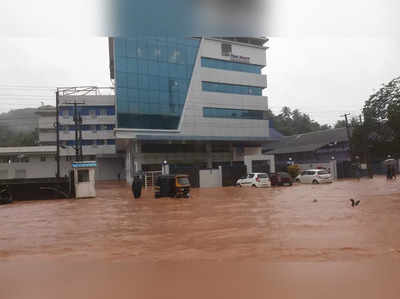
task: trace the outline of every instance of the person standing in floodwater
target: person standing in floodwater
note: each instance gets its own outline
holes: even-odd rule
[[[388,180],[392,180],[393,178],[393,169],[392,165],[388,165],[387,168],[387,178]]]
[[[138,175],[137,174],[134,178],[132,185],[132,191],[135,199],[140,198],[141,196],[141,195],[143,184],[141,177]]]

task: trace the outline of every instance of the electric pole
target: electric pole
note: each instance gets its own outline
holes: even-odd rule
[[[79,123],[77,107],[77,102],[75,102],[74,105],[74,116],[73,118],[75,126],[75,160],[78,161],[79,161],[79,151],[80,145],[79,138],[78,133],[79,135]]]
[[[82,119],[81,114],[79,111],[78,118],[78,122],[79,138],[79,155],[80,161],[83,161],[83,150],[82,145],[83,147],[82,140]]]
[[[57,167],[56,174],[56,178],[60,178],[60,143],[59,124],[59,91],[57,88],[56,95],[56,151],[56,157]]]
[[[74,105],[74,115],[73,119],[75,126],[75,148],[74,146],[75,152],[75,157],[76,161],[80,161],[83,160],[82,141],[82,118],[80,112],[78,114],[78,104],[86,104],[83,102],[78,102],[76,101],[72,103],[66,103],[64,104]]]
[[[348,116],[351,114],[347,113],[341,116],[345,118],[345,122],[347,135],[349,142],[350,153],[351,157],[351,161],[353,161],[353,152],[351,139],[350,128],[348,121]]]

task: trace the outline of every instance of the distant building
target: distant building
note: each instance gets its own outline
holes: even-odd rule
[[[34,146],[30,147],[0,147],[0,179],[14,179],[37,178],[42,178],[55,177],[56,173],[56,164],[55,160],[56,150],[56,146]],[[65,166],[65,162],[63,162],[63,166]]]
[[[97,89],[93,88],[95,94],[83,95],[61,95],[59,102],[60,144],[60,150],[61,162],[66,161],[67,168],[70,168],[71,162],[75,160],[75,126],[73,118],[74,116],[74,103],[77,102],[77,112],[82,116],[82,145],[84,160],[96,160],[98,165],[96,173],[97,180],[114,180],[120,177],[124,177],[124,161],[121,155],[117,153],[116,142],[114,133],[116,122],[115,95],[96,95]],[[56,146],[56,107],[46,106],[38,109],[39,121],[39,139],[40,145],[45,146],[51,145]]]
[[[346,128],[323,130],[309,133],[290,136],[281,138],[279,141],[267,144],[264,145],[263,154],[274,155],[277,167],[286,167],[289,161],[290,160],[297,164],[309,164],[329,161],[333,159],[338,162],[349,161],[351,160],[349,142],[346,130]]]

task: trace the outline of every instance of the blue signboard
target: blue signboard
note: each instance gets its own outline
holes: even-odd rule
[[[72,167],[75,168],[95,168],[97,167],[97,163],[95,162],[74,162],[73,164],[72,162]]]

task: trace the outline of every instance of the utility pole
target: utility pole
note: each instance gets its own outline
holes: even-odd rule
[[[347,113],[341,116],[345,118],[345,123],[346,127],[347,135],[349,141],[349,145],[351,157],[351,161],[353,161],[353,151],[352,147],[351,138],[350,129],[348,121],[348,116],[351,114]]]
[[[78,161],[79,161],[80,151],[80,145],[79,138],[78,133],[79,135],[79,128],[78,130],[79,123],[77,107],[77,102],[75,102],[74,105],[74,116],[73,118],[75,126],[75,160]]]
[[[72,103],[66,103],[64,104],[74,105],[74,116],[73,118],[75,126],[75,148],[74,146],[75,152],[75,157],[76,161],[80,161],[83,160],[82,141],[82,118],[80,112],[78,114],[78,104],[86,104],[83,102],[78,102],[76,101]]]
[[[59,91],[57,88],[56,95],[56,145],[57,149],[56,154],[57,170],[56,171],[56,178],[60,178],[60,142],[59,123]]]
[[[81,114],[79,111],[78,118],[78,122],[79,138],[79,157],[80,161],[83,161],[83,157],[82,138],[82,119]]]

